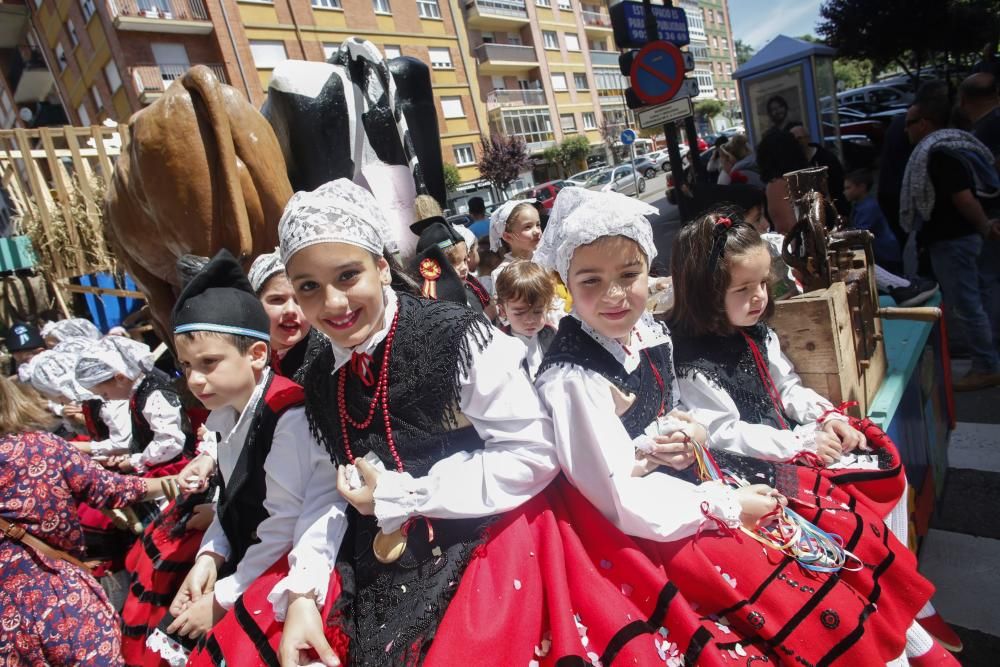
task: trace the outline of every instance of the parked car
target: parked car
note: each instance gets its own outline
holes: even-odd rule
[[[914,94],[908,90],[900,87],[878,84],[877,84],[841,92],[837,94],[838,105],[866,113],[871,113],[895,108],[908,106],[913,102]]]
[[[652,161],[655,165],[657,169],[665,171],[669,170],[669,152],[665,149],[656,151],[646,154],[644,157]]]
[[[585,187],[588,181],[602,171],[606,169],[605,167],[597,167],[573,174],[566,179],[566,184]]]
[[[538,184],[533,187],[517,193],[512,197],[515,199],[536,199],[547,210],[551,209],[554,204],[556,196],[560,190],[567,185],[567,181],[563,180],[556,180]]]
[[[655,162],[644,155],[645,156],[637,156],[634,161],[634,166],[636,170],[646,178],[652,178],[656,173],[659,167]],[[632,164],[631,160],[628,164]]]
[[[636,195],[645,191],[646,186],[644,177],[634,173],[632,166],[627,163],[607,170],[593,177],[587,184],[588,189],[606,192],[617,192],[629,195]]]
[[[472,219],[470,215],[466,214],[457,214],[446,217],[447,222],[456,227],[461,226],[468,227],[472,223]]]

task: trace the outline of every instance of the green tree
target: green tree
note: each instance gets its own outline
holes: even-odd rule
[[[504,196],[508,195],[508,186],[518,178],[520,174],[532,166],[532,161],[527,152],[526,145],[523,139],[517,136],[494,135],[489,138],[481,135],[481,157],[477,166],[482,176],[501,192]]]
[[[874,75],[873,65],[870,60],[839,57],[833,60],[834,78],[840,90],[862,87],[872,82]],[[801,36],[797,39],[814,43],[825,43],[819,38],[811,34]]]
[[[737,61],[737,66],[739,66],[750,60],[756,52],[749,44],[739,39],[735,39],[734,45]]]
[[[461,183],[461,177],[458,168],[453,164],[445,162],[443,165],[443,171],[446,193],[450,193],[455,191]]]
[[[717,99],[707,99],[699,101],[695,104],[694,109],[695,113],[709,120],[722,113],[725,109],[725,104],[721,101]]]
[[[549,147],[543,152],[542,157],[545,161],[553,163],[558,167],[560,176],[563,177],[575,169],[590,154],[590,142],[584,135],[574,135],[563,140],[559,145]]]

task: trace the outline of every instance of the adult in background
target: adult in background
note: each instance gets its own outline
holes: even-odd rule
[[[950,107],[946,98],[936,96],[915,103],[907,109],[905,124],[907,136],[915,148],[908,162],[904,176],[900,204],[900,223],[908,231],[918,231],[917,242],[927,250],[944,298],[969,348],[972,366],[968,374],[954,383],[955,391],[969,391],[1000,385],[1000,363],[987,316],[983,306],[978,263],[985,239],[998,237],[1000,226],[988,217],[977,197],[977,191],[986,193],[997,190],[997,173],[992,164],[993,156],[985,146],[968,132],[946,128],[950,114]]]
[[[998,93],[996,76],[988,73],[976,73],[963,80],[959,90],[959,103],[962,110],[972,124],[972,133],[993,153],[994,165],[1000,171],[1000,97]],[[991,323],[994,340],[1000,339],[1000,240],[986,240],[979,262],[980,276],[983,285],[984,305]],[[991,218],[1000,217],[1000,197],[981,202]]]
[[[787,234],[796,222],[789,196],[788,187],[784,174],[806,168],[808,164],[798,142],[789,131],[772,131],[765,135],[756,149],[757,162],[762,180],[765,184],[767,215],[774,230],[781,234]]]
[[[482,239],[489,236],[489,218],[486,214],[485,203],[482,197],[475,196],[468,200],[468,212],[472,220],[468,227],[475,234],[477,239]]]
[[[827,167],[827,180],[829,192],[834,205],[840,215],[846,219],[850,215],[851,207],[844,194],[844,168],[839,158],[835,153],[815,142],[811,142],[809,132],[801,122],[794,122],[789,125],[789,130],[799,143],[807,162],[812,167]]]

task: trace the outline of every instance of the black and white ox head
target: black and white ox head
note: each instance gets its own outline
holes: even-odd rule
[[[412,257],[417,239],[408,228],[415,219],[413,208],[415,195],[428,194],[444,206],[445,192],[439,133],[429,67],[417,59],[402,56],[386,62],[373,43],[350,37],[326,63],[289,60],[275,66],[262,112],[271,124],[284,154],[289,178],[294,190],[311,190],[335,178],[348,178],[370,190],[385,206],[401,255]]]

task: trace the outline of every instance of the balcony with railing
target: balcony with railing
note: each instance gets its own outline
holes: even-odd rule
[[[148,65],[136,65],[129,69],[141,103],[148,104],[161,96],[169,85],[182,76],[192,65],[186,64],[171,65],[167,64],[152,64]],[[221,64],[206,64],[213,72],[220,82],[228,83],[224,68]]]
[[[495,75],[522,72],[539,66],[538,59],[534,46],[487,43],[477,46],[475,52],[480,74]]]
[[[610,17],[606,12],[587,10],[582,10],[581,13],[586,33],[590,33],[607,34],[611,32],[612,28]]]
[[[466,20],[469,27],[474,29],[491,31],[498,30],[515,29],[528,24],[528,15],[524,0],[472,0],[466,3]]]
[[[13,93],[13,100],[15,104],[22,104],[38,102],[47,98],[54,84],[54,79],[40,51],[26,46],[22,46],[14,50],[9,67],[6,73],[8,83]]]
[[[208,34],[212,32],[213,26],[210,20],[203,0],[108,0],[108,9],[116,28],[125,31],[131,31],[182,34]]]
[[[517,107],[547,106],[547,99],[544,90],[518,90],[496,89],[488,93],[486,104],[488,110]]]
[[[589,51],[590,57],[590,62],[592,66],[612,66],[617,68],[619,65],[619,53],[614,51],[592,50]]]

